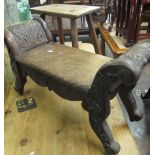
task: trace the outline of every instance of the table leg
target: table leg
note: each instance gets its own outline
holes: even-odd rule
[[[92,41],[93,44],[95,49],[95,53],[97,54],[101,54],[102,56],[102,54],[101,50],[97,41],[97,38],[95,28],[92,20],[92,16],[89,14],[90,15],[86,15],[86,17],[89,29]]]
[[[71,19],[71,31],[72,43],[72,47],[78,48],[78,35],[77,26],[76,19]]]
[[[60,44],[64,44],[64,36],[62,22],[62,18],[61,17],[57,17],[58,29],[59,34],[59,38]]]

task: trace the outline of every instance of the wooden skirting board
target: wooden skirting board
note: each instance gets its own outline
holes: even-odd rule
[[[52,90],[51,92],[46,88],[41,87],[36,84],[30,79],[28,77],[28,81],[25,86],[25,91],[24,96],[20,96],[14,91],[13,86],[11,88],[5,104],[5,155],[107,155],[100,142],[92,130],[89,124],[88,115],[82,108],[80,102],[68,101],[59,97]],[[125,120],[116,96],[111,102],[112,111],[110,117],[108,118],[108,122],[113,133],[115,140],[118,141],[121,146],[121,150],[119,155],[140,155],[136,145],[135,141]],[[34,97],[37,103],[37,107],[35,108],[21,113],[17,112],[16,101],[28,97]]]

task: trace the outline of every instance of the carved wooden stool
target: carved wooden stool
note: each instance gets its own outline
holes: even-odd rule
[[[62,97],[69,100],[82,100],[82,106],[89,114],[90,125],[100,140],[107,151],[111,154],[115,154],[119,152],[120,148],[119,144],[115,142],[106,120],[110,113],[110,101],[118,92],[128,113],[131,121],[137,121],[141,119],[142,115],[137,106],[131,91],[135,86],[140,76],[142,67],[149,61],[149,42],[142,43],[137,45],[128,52],[122,55],[118,58],[111,61],[111,59],[103,56],[83,51],[75,48],[53,43],[51,34],[44,21],[40,17],[35,19],[8,27],[5,31],[5,42],[7,46],[11,62],[11,66],[16,78],[15,85],[15,90],[22,95],[26,81],[26,77],[29,76],[38,84],[42,86],[47,87],[55,92]]]

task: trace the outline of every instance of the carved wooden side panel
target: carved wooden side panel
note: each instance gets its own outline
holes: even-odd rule
[[[115,154],[119,152],[120,148],[120,146],[115,142],[113,138],[110,130],[107,124],[106,123],[106,118],[109,116],[110,112],[110,99],[112,99],[118,92],[128,113],[129,117],[131,121],[137,121],[141,119],[142,117],[142,113],[138,108],[133,95],[132,94],[132,90],[135,86],[139,78],[141,73],[141,69],[149,62],[150,55],[149,48],[149,42],[144,42],[136,45],[125,54],[116,59],[113,60],[109,62],[100,68],[97,73],[92,84],[91,88],[88,93],[88,98],[82,103],[85,110],[89,111],[89,118],[92,128],[101,141],[107,151],[111,154]]]
[[[9,29],[11,32],[16,41],[17,44],[20,52],[23,52],[35,47],[36,47],[47,42],[48,42],[48,40],[46,36],[45,32],[39,22],[35,20],[31,21],[29,21],[25,23],[23,23],[9,27]]]

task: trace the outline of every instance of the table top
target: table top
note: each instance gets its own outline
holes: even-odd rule
[[[100,10],[100,7],[96,6],[90,6],[82,5],[78,5],[62,4],[50,4],[52,5],[47,5],[36,7],[31,8],[30,10],[35,13],[44,13],[48,15],[53,15],[61,17],[73,18],[77,18],[81,16],[88,15],[86,14],[91,14],[93,12],[97,12],[95,11]]]

